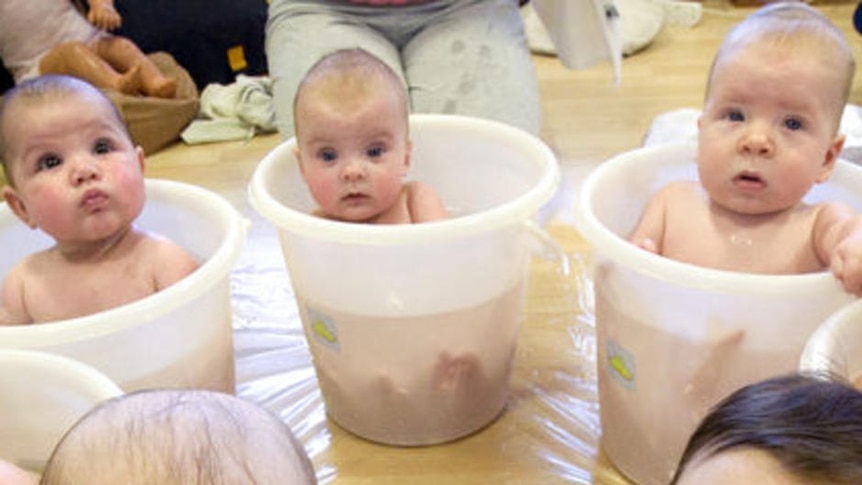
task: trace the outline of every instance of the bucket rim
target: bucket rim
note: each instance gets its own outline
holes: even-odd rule
[[[480,135],[519,141],[528,148],[532,156],[526,157],[533,163],[539,165],[542,171],[538,181],[526,192],[511,200],[490,209],[448,219],[418,224],[380,225],[364,224],[327,220],[292,208],[278,202],[267,188],[267,181],[276,168],[285,165],[296,143],[295,136],[282,142],[264,156],[254,171],[248,187],[248,198],[252,207],[280,231],[289,230],[308,238],[347,244],[372,245],[380,246],[448,240],[517,224],[533,216],[554,194],[559,186],[561,176],[556,158],[550,148],[539,138],[522,130],[496,121],[457,115],[433,114],[411,114],[410,118],[411,130],[417,129],[456,126],[460,129],[469,129]]]
[[[609,173],[626,169],[637,170],[634,165],[642,165],[642,157],[657,158],[671,162],[683,156],[693,160],[697,145],[696,141],[639,148],[616,155],[593,169],[586,177],[576,198],[574,210],[576,229],[590,244],[593,251],[633,271],[662,281],[680,286],[730,294],[757,294],[766,295],[789,294],[809,294],[823,290],[844,291],[829,271],[805,274],[775,275],[756,274],[708,268],[674,260],[638,248],[603,224],[595,214],[593,200],[600,182]],[[862,169],[842,160],[838,160],[841,170],[857,168],[862,174]]]
[[[9,371],[16,365],[25,366],[30,369],[38,368],[66,376],[73,375],[83,377],[87,383],[86,390],[101,400],[121,395],[124,391],[114,381],[101,371],[90,365],[75,359],[58,354],[39,350],[0,349],[0,365],[4,370]]]
[[[807,340],[800,358],[799,371],[816,372],[833,371],[838,363],[832,355],[832,350],[843,349],[843,341],[839,339],[844,329],[849,326],[855,327],[858,323],[859,317],[862,312],[862,300],[856,300],[839,308],[826,318],[822,323],[818,325]],[[853,376],[843,376],[849,380]]]
[[[175,199],[192,198],[203,201],[212,211],[222,215],[226,226],[225,236],[215,252],[192,273],[161,291],[124,305],[81,317],[26,325],[0,326],[0,348],[38,349],[52,347],[96,338],[150,322],[165,316],[187,302],[192,301],[221,283],[228,276],[244,245],[246,228],[243,217],[224,197],[200,186],[171,180],[149,178],[145,180],[146,199],[156,198]]]

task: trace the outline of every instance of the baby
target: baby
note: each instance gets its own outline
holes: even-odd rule
[[[408,136],[408,109],[405,89],[396,74],[380,60],[360,49],[337,51],[323,58],[308,73],[300,84],[294,104],[294,116],[296,131],[296,154],[302,175],[319,207],[314,215],[340,221],[385,224],[416,223],[446,219],[447,212],[436,193],[425,184],[418,182],[403,183],[409,167],[411,143]]]
[[[848,96],[855,69],[853,53],[840,31],[816,10],[801,3],[771,4],[754,13],[730,32],[719,49],[709,74],[704,110],[699,122],[698,170],[700,182],[674,182],[661,189],[651,199],[629,240],[643,248],[670,258],[710,268],[768,274],[790,274],[816,272],[828,267],[849,293],[862,294],[862,218],[844,203],[805,204],[802,199],[814,184],[825,182],[831,176],[845,139],[838,131],[840,118]]]
[[[39,228],[56,240],[53,247],[27,257],[10,271],[3,284],[0,324],[21,324],[73,318],[126,304],[163,289],[194,271],[199,266],[195,258],[177,245],[159,236],[137,229],[133,224],[144,206],[143,151],[133,143],[120,115],[112,104],[99,90],[83,81],[68,76],[44,76],[22,82],[7,93],[0,108],[0,159],[9,185],[2,189],[3,198],[17,217],[31,228]]]
[[[120,396],[101,403],[78,421],[59,442],[44,468],[40,483],[44,485],[59,484],[128,484],[155,484],[166,485],[207,484],[312,485],[317,483],[313,467],[304,449],[285,424],[264,409],[230,395],[204,390],[165,390],[140,391]],[[6,463],[8,479],[3,485],[35,485],[37,478]],[[0,465],[0,481],[4,477]]]
[[[862,393],[843,381],[806,375],[788,375],[775,377],[741,388],[719,403],[702,421],[689,440],[671,485],[716,485],[734,483],[831,484],[862,484]]]

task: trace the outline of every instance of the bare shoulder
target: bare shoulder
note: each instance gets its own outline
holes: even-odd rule
[[[852,217],[858,213],[848,205],[842,202],[827,202],[808,207],[813,213],[819,223],[828,223]]]
[[[407,204],[411,219],[413,223],[426,222],[448,219],[448,212],[436,191],[426,184],[418,181],[406,183],[404,189],[406,196]]]
[[[34,275],[34,261],[38,263],[39,257],[44,257],[43,253],[35,253],[16,264],[5,276],[0,287],[0,325],[12,325],[32,323],[32,319],[26,307],[24,296],[25,282]]]
[[[701,186],[697,181],[685,180],[677,180],[668,183],[656,192],[655,196],[659,197],[677,199],[684,199],[694,197],[699,197],[702,192]]]
[[[148,232],[141,232],[141,244],[142,256],[151,262],[155,275],[155,279],[159,288],[163,288],[181,279],[196,270],[200,264],[196,257],[172,240],[160,234]]]

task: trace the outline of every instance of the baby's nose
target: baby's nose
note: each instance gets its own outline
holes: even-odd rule
[[[342,178],[346,180],[351,181],[358,180],[364,178],[365,174],[365,165],[363,161],[355,159],[353,159],[346,163],[342,171]]]
[[[753,126],[744,133],[739,142],[739,150],[743,153],[751,155],[768,156],[774,152],[774,144],[769,130],[763,127]]]
[[[78,157],[71,161],[73,165],[71,174],[74,185],[79,185],[88,181],[99,179],[101,174],[100,168],[96,160],[91,157]]]

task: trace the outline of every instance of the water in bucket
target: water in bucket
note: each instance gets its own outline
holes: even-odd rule
[[[455,216],[445,221],[412,225],[384,226],[333,222],[308,215],[315,206],[298,171],[291,140],[276,148],[261,162],[250,184],[251,205],[277,227],[328,414],[348,431],[377,442],[396,445],[425,445],[450,441],[476,431],[491,422],[505,406],[518,330],[523,314],[526,272],[533,240],[530,230],[538,211],[554,192],[560,176],[552,152],[538,139],[519,130],[495,122],[455,116],[418,115],[411,118],[412,157],[411,176],[432,186]]]
[[[702,268],[658,256],[631,245],[625,238],[632,231],[650,195],[671,180],[696,178],[693,145],[673,145],[632,151],[621,155],[598,167],[583,184],[576,209],[577,227],[596,251],[595,280],[598,379],[602,432],[601,445],[615,466],[639,484],[667,484],[690,433],[710,407],[738,387],[772,376],[797,370],[802,349],[813,329],[836,309],[852,300],[829,273],[778,276],[746,274]],[[862,206],[862,169],[841,161],[831,181],[814,188],[806,200],[844,200],[859,210]]]

